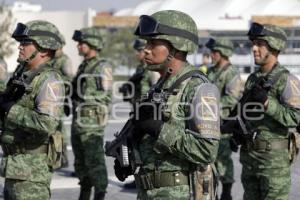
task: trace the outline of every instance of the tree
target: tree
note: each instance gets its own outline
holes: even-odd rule
[[[11,10],[7,9],[9,8],[5,6],[3,2],[2,3],[0,6],[0,47],[0,58],[11,55],[13,52],[12,45],[14,42],[11,38],[11,34],[9,33],[9,29],[12,22],[12,14]]]
[[[133,48],[133,42],[135,38],[132,27],[123,27],[121,28],[109,28],[103,29],[104,33],[105,47],[103,50],[102,55],[103,55],[111,60],[115,66],[125,66],[129,67],[136,66],[138,62],[136,58],[135,57],[135,52]]]

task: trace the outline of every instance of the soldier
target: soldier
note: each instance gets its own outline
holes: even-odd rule
[[[100,57],[100,53],[103,48],[104,44],[100,31],[96,28],[82,28],[84,29],[74,31],[73,40],[78,42],[77,48],[80,55],[85,58],[79,67],[76,75],[72,82],[73,88],[72,103],[73,101],[73,121],[72,126],[71,139],[75,160],[74,166],[75,168],[75,172],[80,181],[79,183],[81,187],[79,200],[86,200],[90,198],[91,189],[93,186],[95,191],[94,200],[104,199],[108,182],[107,177],[107,172],[105,162],[103,146],[104,129],[107,121],[108,106],[111,101],[112,91],[112,65],[104,59]]]
[[[124,96],[124,101],[130,101],[131,104],[135,104],[135,102],[141,98],[141,95],[146,94],[150,88],[152,84],[151,76],[151,72],[145,69],[146,65],[145,61],[144,60],[145,54],[144,50],[146,43],[146,41],[141,39],[136,39],[134,42],[133,47],[136,51],[136,56],[140,63],[137,67],[135,72],[132,76],[131,78],[127,81],[131,83],[124,83],[120,89],[120,92],[122,92]]]
[[[238,70],[231,64],[229,59],[233,52],[233,45],[231,41],[227,39],[223,38],[219,38],[213,39],[212,38],[205,44],[211,51],[211,56],[214,66],[209,69],[207,75],[209,80],[217,86],[220,92],[221,100],[220,98],[221,106],[221,119],[226,118],[229,114],[230,110],[234,107],[238,100],[239,99],[242,86],[241,78]],[[221,137],[217,160],[216,165],[223,187],[221,196],[221,200],[231,200],[231,190],[233,182],[234,182],[233,161],[231,157],[232,152],[230,148],[230,144],[229,140],[231,138],[229,134],[222,134]]]
[[[278,55],[285,45],[287,40],[287,36],[284,30],[277,26],[273,25],[253,23],[248,33],[249,39],[252,43],[252,48],[255,64],[259,66],[258,70],[250,75],[246,81],[244,95],[251,94],[248,102],[258,104],[263,108],[263,115],[249,116],[245,116],[246,119],[247,129],[251,131],[252,136],[244,138],[240,153],[240,161],[242,165],[242,182],[244,189],[244,194],[243,199],[248,200],[275,200],[288,199],[291,180],[290,171],[289,148],[289,134],[288,127],[296,127],[300,120],[300,116],[299,112],[300,106],[300,84],[299,80],[278,62]],[[258,120],[253,120],[255,116]]]
[[[160,72],[162,76],[156,85],[148,92],[145,104],[141,103],[137,109],[134,133],[141,162],[137,164],[135,179],[138,189],[138,199],[170,199],[174,200],[194,198],[199,199],[213,199],[212,190],[212,176],[210,164],[214,163],[217,153],[219,137],[219,93],[217,88],[207,80],[202,73],[186,61],[187,54],[193,53],[198,47],[197,27],[193,19],[185,13],[173,10],[158,11],[151,16],[141,15],[135,34],[147,40],[145,60],[147,64],[147,69]],[[115,173],[120,180],[130,173],[127,168],[121,167],[119,162],[115,159]],[[155,110],[164,107],[162,112],[155,116]]]
[[[52,62],[56,50],[62,47],[62,42],[59,37],[59,31],[54,25],[46,21],[36,20],[25,24],[19,23],[11,36],[20,43],[18,61],[20,65],[8,83],[5,91],[1,96],[0,110],[1,118],[4,123],[2,129],[1,144],[4,154],[1,164],[1,175],[5,178],[4,195],[4,199],[15,200],[24,199],[29,200],[50,199],[50,186],[52,171],[60,164],[59,155],[62,149],[62,135],[57,131],[61,114],[63,109],[64,89],[60,75],[52,66]]]
[[[54,59],[53,66],[56,69],[60,72],[65,83],[66,96],[67,95],[69,95],[70,91],[70,87],[73,75],[72,72],[72,64],[70,58],[64,53],[62,48],[56,50]],[[70,112],[71,103],[68,97],[67,99],[66,97],[65,102],[64,116],[61,118],[62,120],[60,124],[60,129],[63,135],[64,139],[63,148],[62,161],[61,168],[65,168],[69,166],[67,150],[67,131],[63,121],[65,121],[67,116],[69,116]],[[65,39],[63,35],[59,35],[63,43],[62,47],[65,46]]]
[[[210,57],[209,53],[204,52],[202,55],[202,63],[199,67],[199,69],[202,73],[207,74],[207,72],[210,66]]]
[[[7,69],[7,65],[4,59],[0,57],[0,91],[4,91],[5,89],[6,83],[8,76]]]

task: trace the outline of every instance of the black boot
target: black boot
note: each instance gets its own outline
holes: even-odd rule
[[[222,192],[220,200],[232,200],[231,192],[232,184],[233,183],[224,183],[223,186]]]
[[[91,188],[83,187],[81,187],[80,192],[79,200],[90,200]]]
[[[94,196],[94,200],[104,200],[105,198],[105,192],[95,192]]]

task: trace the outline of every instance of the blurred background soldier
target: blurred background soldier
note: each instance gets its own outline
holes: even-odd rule
[[[75,172],[80,181],[79,183],[81,187],[79,200],[89,200],[92,186],[94,189],[94,200],[104,199],[108,182],[104,154],[103,145],[104,129],[107,122],[108,114],[108,106],[111,101],[112,95],[111,91],[113,78],[112,75],[112,65],[99,55],[104,46],[104,42],[99,29],[90,27],[75,31],[72,39],[78,42],[77,48],[80,55],[85,58],[79,67],[76,75],[72,82],[73,90],[72,100],[73,106],[73,121],[72,126],[71,139],[75,160]]]
[[[7,69],[7,65],[4,59],[0,57],[0,92],[3,91],[4,91],[8,77]]]
[[[251,116],[246,118],[247,128],[251,135],[243,139],[240,155],[240,161],[242,165],[242,182],[244,189],[244,194],[243,199],[248,200],[276,200],[289,199],[289,191],[291,183],[290,168],[289,143],[289,127],[295,127],[299,124],[300,118],[299,110],[300,108],[300,84],[299,80],[278,62],[278,56],[280,52],[285,46],[287,39],[287,35],[283,29],[274,25],[262,25],[257,23],[253,23],[248,33],[249,38],[252,43],[252,48],[255,64],[261,67],[249,76],[246,82],[243,97],[250,93],[249,103],[261,105],[260,113],[256,113],[263,116],[255,118]]]
[[[62,160],[61,168],[65,168],[69,166],[67,150],[67,140],[68,142],[67,135],[67,130],[64,121],[66,121],[67,116],[71,115],[70,114],[72,103],[70,97],[70,91],[71,83],[73,75],[72,70],[72,63],[70,59],[63,51],[63,46],[65,46],[65,39],[63,35],[60,35],[61,41],[62,39],[63,44],[62,48],[60,48],[55,52],[55,56],[53,64],[53,67],[59,71],[60,72],[64,82],[66,94],[64,114],[61,121],[60,125],[60,129],[63,135],[64,138]]]
[[[211,64],[210,65],[211,61],[210,63],[210,57],[209,53],[205,52],[202,54],[202,63],[199,67],[199,70],[205,74],[207,74],[208,68],[209,68]]]
[[[142,163],[136,170],[135,179],[138,189],[138,199],[170,199],[174,200],[194,198],[199,199],[213,199],[212,188],[213,177],[210,165],[214,163],[217,154],[219,135],[219,96],[217,88],[213,85],[193,66],[186,61],[187,54],[192,53],[197,49],[198,45],[197,27],[192,18],[186,14],[175,10],[158,11],[151,16],[141,15],[135,34],[147,40],[145,60],[147,64],[147,69],[159,72],[163,75],[148,93],[147,98],[143,100],[139,106],[136,117],[134,137],[137,141],[137,147]],[[117,159],[115,165],[116,176],[121,179],[129,175],[128,168],[121,167]],[[155,117],[156,109],[162,105],[164,109]],[[202,191],[209,191],[205,195]],[[192,118],[189,116],[193,110]],[[166,93],[167,88],[171,90]]]
[[[233,44],[230,40],[223,38],[211,39],[206,43],[207,48],[211,49],[211,53],[212,63],[215,65],[209,69],[207,75],[208,79],[217,86],[220,92],[221,97],[220,101],[221,105],[221,119],[226,118],[229,114],[230,110],[236,105],[240,96],[242,88],[242,83],[240,75],[238,69],[231,64],[229,59],[233,52]],[[220,179],[222,183],[223,188],[220,200],[231,200],[231,190],[233,182],[234,182],[233,161],[231,157],[232,152],[230,148],[230,144],[229,141],[231,137],[229,134],[222,134],[221,137],[216,166],[219,173]]]
[[[11,78],[8,83],[5,91],[0,97],[0,112],[1,118],[4,123],[2,129],[1,144],[4,154],[1,166],[1,175],[5,177],[4,199],[14,200],[27,199],[35,200],[42,199],[50,199],[50,185],[53,169],[57,168],[60,164],[59,154],[61,154],[62,146],[62,136],[58,130],[59,119],[63,110],[64,87],[61,83],[62,79],[59,74],[52,66],[52,60],[57,49],[61,48],[62,42],[59,37],[59,31],[54,25],[46,21],[35,20],[24,24],[19,22],[12,36],[20,43],[18,61],[20,65]]]
[[[136,56],[139,62],[140,62],[136,69],[135,73],[130,77],[127,83],[123,84],[119,91],[124,94],[123,95],[124,101],[128,101],[132,104],[135,104],[136,101],[140,99],[142,94],[146,94],[150,88],[152,84],[151,76],[151,72],[145,69],[146,65],[145,61],[144,60],[145,54],[144,50],[146,43],[146,41],[142,39],[136,39],[134,42],[133,47],[136,51]]]

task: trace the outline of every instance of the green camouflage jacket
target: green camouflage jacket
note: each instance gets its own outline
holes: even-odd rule
[[[222,110],[221,111],[221,117],[223,118],[228,116],[231,108],[233,108],[236,104],[241,94],[242,88],[242,83],[240,75],[238,71],[234,66],[230,64],[229,66],[225,66],[225,68],[220,69],[216,67],[209,68],[207,75],[208,79],[217,86],[220,92],[221,97],[220,101]]]
[[[277,66],[272,70],[268,76],[271,80],[277,73],[281,74],[279,78],[268,93],[268,106],[265,111],[263,119],[254,121],[247,121],[250,128],[257,128],[258,134],[255,140],[266,141],[274,141],[279,140],[283,141],[288,139],[289,134],[288,127],[296,127],[300,122],[300,111],[299,113],[300,105],[300,81],[292,74],[286,72],[284,67],[277,63]],[[279,150],[263,151],[253,150],[247,151],[243,145],[240,158],[241,162],[249,167],[261,169],[270,168],[276,168],[289,166],[289,159],[288,148]],[[265,75],[258,70],[249,76],[246,82],[244,93],[247,93],[255,83],[258,78]]]
[[[57,130],[61,114],[63,109],[62,105],[64,98],[64,87],[62,83],[62,79],[58,72],[51,68],[51,61],[38,67],[37,69],[23,72],[22,76],[25,83],[29,84],[29,85],[25,93],[17,103],[12,106],[4,121],[4,128],[1,139],[2,141],[2,148],[14,153],[5,155],[2,160],[0,169],[1,175],[6,178],[22,180],[28,180],[33,182],[37,182],[49,184],[51,177],[51,171],[48,165],[47,153],[26,153],[27,149],[35,149],[40,147],[40,146],[48,143],[50,135],[54,134]]]
[[[191,78],[180,84],[177,95],[171,95],[168,99],[166,111],[172,110],[170,119],[164,123],[158,139],[154,139],[153,137],[146,135],[142,140],[139,146],[139,150],[143,164],[143,169],[146,171],[152,171],[155,169],[163,171],[188,171],[197,166],[205,166],[214,162],[217,155],[220,134],[219,129],[219,95],[216,87],[213,87],[215,90],[206,93],[196,89],[205,88],[207,83],[204,84],[200,78]],[[199,113],[202,117],[201,122],[195,124],[198,130],[190,130],[186,125],[185,117],[190,115],[189,114],[194,107],[189,108],[189,105],[194,105],[196,100],[196,104],[201,106],[196,108],[199,110],[206,110],[207,112]],[[196,69],[188,64],[186,64],[182,71],[175,76],[170,78],[165,84],[163,88],[168,88],[182,75],[190,71]],[[210,103],[203,105],[200,99],[211,99]],[[213,107],[206,109],[208,104]],[[201,96],[196,96],[198,92]]]
[[[75,77],[72,82],[73,87],[73,91],[72,100],[74,113],[75,127],[78,133],[82,132],[86,133],[88,129],[94,130],[97,129],[103,129],[107,121],[108,113],[108,106],[111,101],[112,95],[112,85],[113,81],[112,68],[111,64],[105,60],[104,60],[99,57],[93,57],[93,58],[85,60],[81,64],[78,69],[77,75]]]

